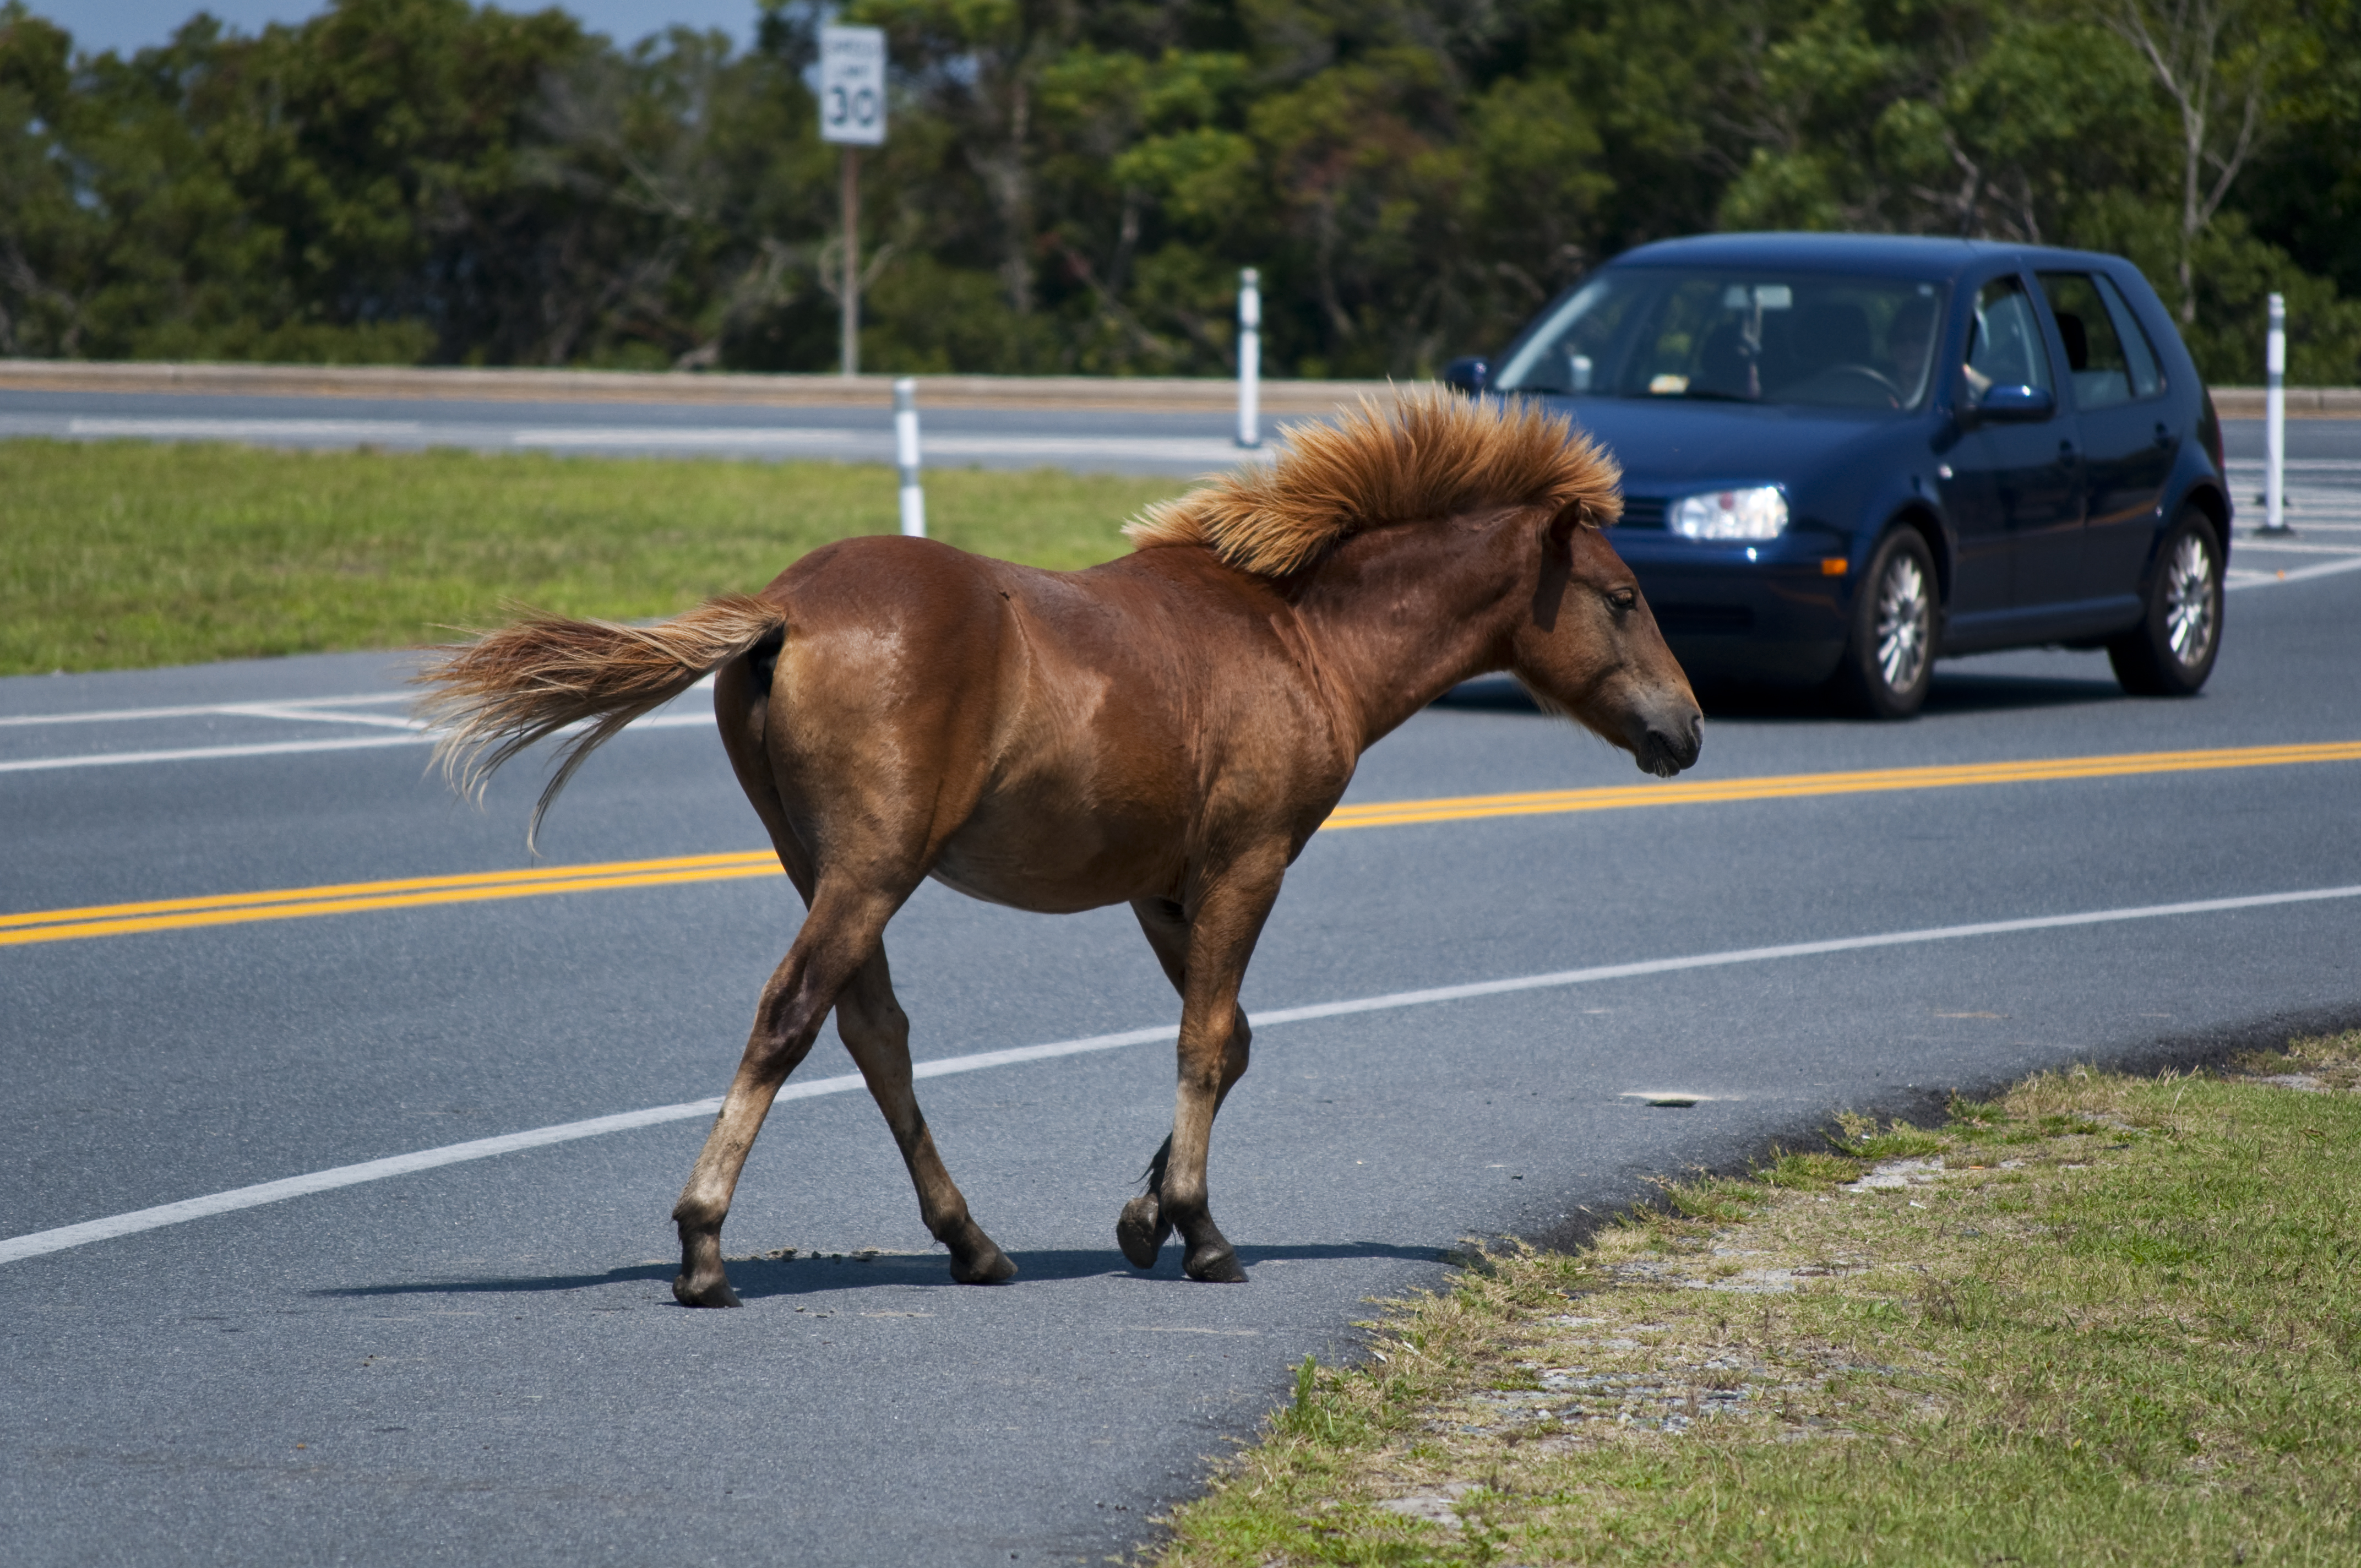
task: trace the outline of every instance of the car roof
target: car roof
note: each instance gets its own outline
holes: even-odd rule
[[[1910,236],[1781,232],[1703,235],[1651,243],[1620,254],[1609,264],[1614,267],[1734,266],[1815,270],[1833,269],[1927,279],[1949,279],[1973,267],[2009,259],[2025,266],[2054,265],[2069,258],[2084,265],[2113,259],[2090,253],[1999,242]]]

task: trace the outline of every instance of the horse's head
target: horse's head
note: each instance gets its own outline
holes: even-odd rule
[[[1587,525],[1579,506],[1572,506],[1536,525],[1540,563],[1529,612],[1520,616],[1511,641],[1510,670],[1539,698],[1633,755],[1641,770],[1670,778],[1697,761],[1702,743],[1702,715],[1685,674],[1664,640],[1634,577],[1598,528]]]

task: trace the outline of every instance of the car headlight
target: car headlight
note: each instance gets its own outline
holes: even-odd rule
[[[1718,491],[1683,497],[1670,510],[1667,520],[1670,530],[1687,538],[1704,540],[1768,540],[1782,533],[1790,517],[1785,498],[1776,486],[1763,486],[1747,488]]]

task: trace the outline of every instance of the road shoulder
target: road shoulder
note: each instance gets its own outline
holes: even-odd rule
[[[1577,1255],[1503,1246],[1471,1255],[1446,1292],[1386,1306],[1356,1367],[1303,1366],[1294,1396],[1207,1497],[1176,1511],[1164,1563],[1678,1561],[2315,1561],[2352,1552],[2361,1288],[2349,1269],[2361,1187],[2361,1032],[2247,1060],[2236,1076],[2043,1073],[1991,1102],[1959,1102],[1935,1131],[1841,1117],[1822,1149],[1788,1154],[1750,1178],[1669,1185],[1662,1206],[1610,1225]]]

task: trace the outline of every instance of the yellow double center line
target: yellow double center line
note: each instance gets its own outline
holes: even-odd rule
[[[2361,740],[2213,750],[2166,751],[1699,781],[1342,806],[1325,821],[1324,828],[1394,826],[1487,817],[1871,793],[1984,784],[2059,781],[2361,760]]]
[[[2322,743],[2152,752],[1711,780],[1352,805],[1337,807],[1323,827],[1328,830],[1606,810],[2279,766],[2361,760],[2361,740]],[[0,946],[311,916],[780,874],[777,861],[768,850],[353,883],[0,915]]]
[[[489,901],[566,893],[705,882],[781,873],[775,855],[763,850],[340,884],[0,915],[0,946],[318,916]]]

